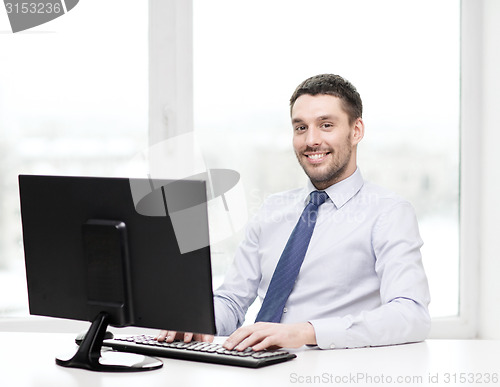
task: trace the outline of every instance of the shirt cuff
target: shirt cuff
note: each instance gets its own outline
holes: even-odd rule
[[[316,341],[319,348],[324,349],[348,348],[348,339],[347,331],[352,325],[352,316],[341,317],[334,318],[313,320],[308,321],[313,325],[315,331]]]

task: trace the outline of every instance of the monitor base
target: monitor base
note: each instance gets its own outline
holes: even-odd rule
[[[56,358],[56,364],[63,367],[78,368],[102,372],[135,372],[153,370],[161,368],[164,364],[158,359],[153,357],[136,354],[125,353],[106,349],[102,350],[103,341],[108,325],[108,315],[105,313],[100,313],[92,324],[84,339],[81,343],[75,355],[70,359],[64,359]]]

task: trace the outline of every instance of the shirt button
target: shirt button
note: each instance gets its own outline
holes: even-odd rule
[[[283,310],[283,313],[287,313],[288,311],[289,310],[285,307]]]
[[[330,349],[334,349],[335,348],[335,344],[331,344],[330,347]]]

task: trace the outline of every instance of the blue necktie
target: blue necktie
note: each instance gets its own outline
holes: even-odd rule
[[[324,203],[328,196],[325,191],[313,191],[310,196],[310,201],[303,211],[299,220],[291,234],[279,260],[275,270],[261,308],[255,321],[280,322],[285,304],[292,290],[304,259],[315,225],[319,206]]]

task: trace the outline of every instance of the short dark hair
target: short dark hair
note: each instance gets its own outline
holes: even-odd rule
[[[362,101],[360,96],[355,87],[348,81],[339,75],[331,74],[321,74],[309,78],[302,82],[296,89],[290,99],[290,111],[291,111],[297,99],[303,95],[318,95],[322,94],[331,95],[337,97],[342,100],[342,105],[349,117],[350,125],[357,119],[362,117]]]

